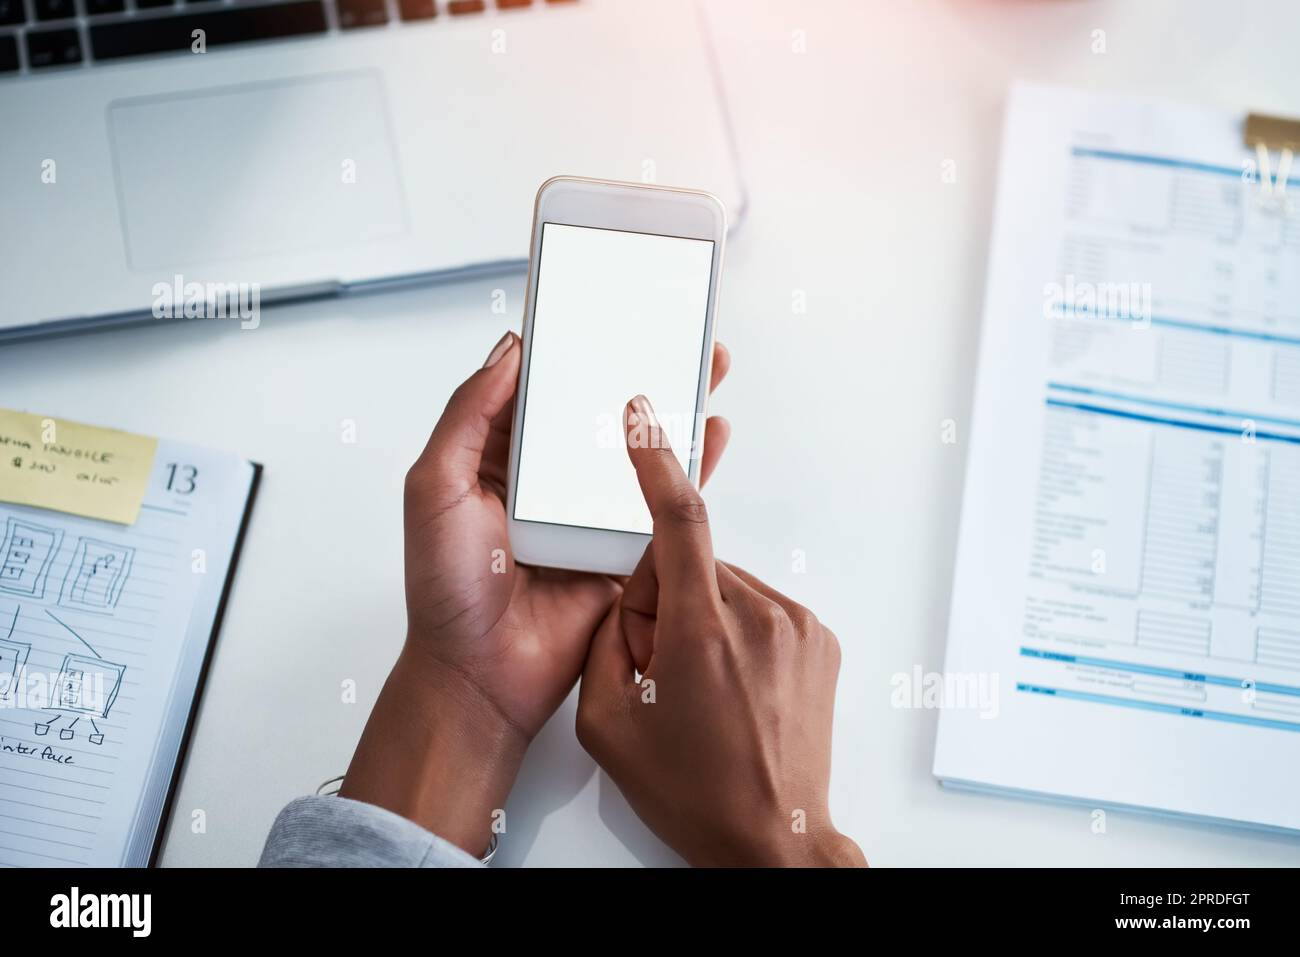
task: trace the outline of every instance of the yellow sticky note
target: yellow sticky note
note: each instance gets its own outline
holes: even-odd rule
[[[135,522],[150,479],[158,439],[120,431],[0,408],[0,501],[37,507],[130,525]]]

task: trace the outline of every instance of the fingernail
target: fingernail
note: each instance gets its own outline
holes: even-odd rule
[[[489,354],[484,364],[484,368],[490,367],[497,363],[507,352],[513,343],[514,338],[512,332],[507,332],[497,343]]]
[[[638,394],[630,402],[634,415],[638,417],[638,421],[643,421],[651,427],[657,426],[657,420],[654,411],[647,398],[643,394]]]

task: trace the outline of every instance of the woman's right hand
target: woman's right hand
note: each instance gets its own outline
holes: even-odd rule
[[[828,807],[833,702],[840,658],[837,640],[809,611],[738,568],[715,561],[704,503],[675,458],[646,398],[637,395],[626,408],[628,451],[653,520],[653,540],[592,642],[581,683],[576,729],[580,742],[618,786],[636,812],[655,833],[693,865],[866,865],[858,845],[834,829]]]

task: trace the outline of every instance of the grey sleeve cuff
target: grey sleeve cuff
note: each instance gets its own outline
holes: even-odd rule
[[[312,796],[296,799],[282,810],[273,825],[260,858],[258,867],[424,867],[433,868],[482,867],[481,863],[463,850],[403,817],[376,806],[335,796]]]

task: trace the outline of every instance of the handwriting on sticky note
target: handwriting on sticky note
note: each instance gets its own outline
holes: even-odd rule
[[[64,420],[0,408],[0,501],[37,507],[130,525],[135,522],[149,482],[158,439]]]

